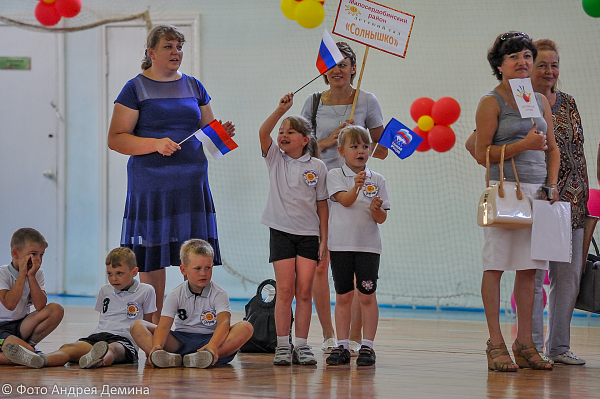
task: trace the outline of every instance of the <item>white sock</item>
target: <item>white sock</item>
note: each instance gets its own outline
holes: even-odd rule
[[[296,337],[295,343],[296,341],[296,347],[300,347],[307,346],[307,338],[302,338]]]
[[[370,348],[371,349],[375,348],[374,347],[374,342],[372,340],[362,339],[362,343],[361,344]]]
[[[277,346],[285,347],[287,346],[290,347],[289,336],[277,336]]]
[[[348,339],[343,339],[345,340],[341,340],[337,341],[337,345],[339,346],[343,346],[346,350],[350,350],[350,340]]]

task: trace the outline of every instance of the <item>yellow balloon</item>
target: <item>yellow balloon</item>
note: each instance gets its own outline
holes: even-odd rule
[[[45,3],[50,4],[55,3],[56,0],[41,0]]]
[[[427,131],[431,130],[434,126],[434,122],[431,116],[427,115],[422,115],[418,120],[418,125],[419,129],[423,131]]]
[[[301,2],[294,0],[281,0],[281,9],[283,13],[288,19],[295,20],[296,18],[295,14],[297,6]]]
[[[297,22],[303,27],[307,29],[311,29],[316,27],[320,25],[324,20],[325,12],[322,4],[315,0],[302,0],[296,8],[295,15]]]

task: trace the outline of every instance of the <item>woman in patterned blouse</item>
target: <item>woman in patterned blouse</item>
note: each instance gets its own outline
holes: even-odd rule
[[[588,178],[583,146],[584,142],[583,130],[579,113],[573,97],[556,89],[556,85],[559,74],[559,56],[556,44],[547,38],[534,42],[538,50],[531,76],[534,91],[545,95],[551,105],[554,127],[555,140],[560,151],[560,164],[557,188],[559,200],[571,203],[572,236],[572,253],[571,262],[549,262],[549,275],[550,283],[547,332],[544,343],[543,328],[543,283],[546,271],[538,270],[536,276],[536,291],[533,315],[533,341],[540,352],[545,343],[545,355],[555,362],[572,365],[582,365],[586,362],[570,351],[570,324],[576,299],[578,295],[582,269],[584,219],[587,214],[588,186]]]

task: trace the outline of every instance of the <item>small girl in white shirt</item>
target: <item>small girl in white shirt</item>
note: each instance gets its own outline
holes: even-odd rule
[[[312,284],[317,262],[326,258],[327,245],[328,197],[326,183],[327,167],[318,157],[318,147],[308,121],[300,116],[291,116],[284,119],[280,126],[276,145],[270,135],[280,119],[293,105],[293,94],[289,93],[281,99],[277,108],[265,121],[259,129],[259,134],[262,153],[268,166],[270,189],[266,207],[260,222],[270,228],[270,260],[273,264],[277,286],[277,296],[275,308],[275,320],[277,335],[277,346],[273,363],[279,365],[301,364],[312,365],[318,363],[307,342],[312,310]],[[294,297],[296,298],[295,333],[295,348],[290,343],[289,337],[292,318],[291,307]]]
[[[375,364],[375,353],[373,349],[373,342],[377,329],[379,313],[375,292],[376,291],[381,248],[381,239],[378,225],[385,221],[390,207],[384,176],[367,169],[366,164],[369,156],[370,138],[368,131],[362,127],[353,125],[343,128],[338,138],[338,151],[344,159],[344,166],[330,170],[328,175],[327,186],[331,201],[331,213],[329,219],[328,247],[330,251],[331,267],[336,292],[335,321],[339,347],[332,350],[325,362],[329,365],[338,365],[350,363],[349,340],[352,301],[356,282],[362,311],[363,335],[362,343],[357,359],[357,366],[367,366]]]

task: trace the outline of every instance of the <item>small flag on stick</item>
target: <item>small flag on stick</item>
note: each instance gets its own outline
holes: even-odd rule
[[[203,143],[216,161],[218,159],[227,153],[238,147],[238,146],[228,134],[217,120],[214,120],[195,133],[196,138]]]
[[[326,72],[335,66],[344,59],[344,55],[340,52],[335,42],[326,30],[324,30],[322,41],[320,46],[316,64],[318,70],[322,74]]]
[[[392,118],[385,128],[379,140],[378,144],[379,144],[393,151],[400,159],[404,159],[411,155],[421,143],[423,139],[407,127],[400,122],[393,118]]]

